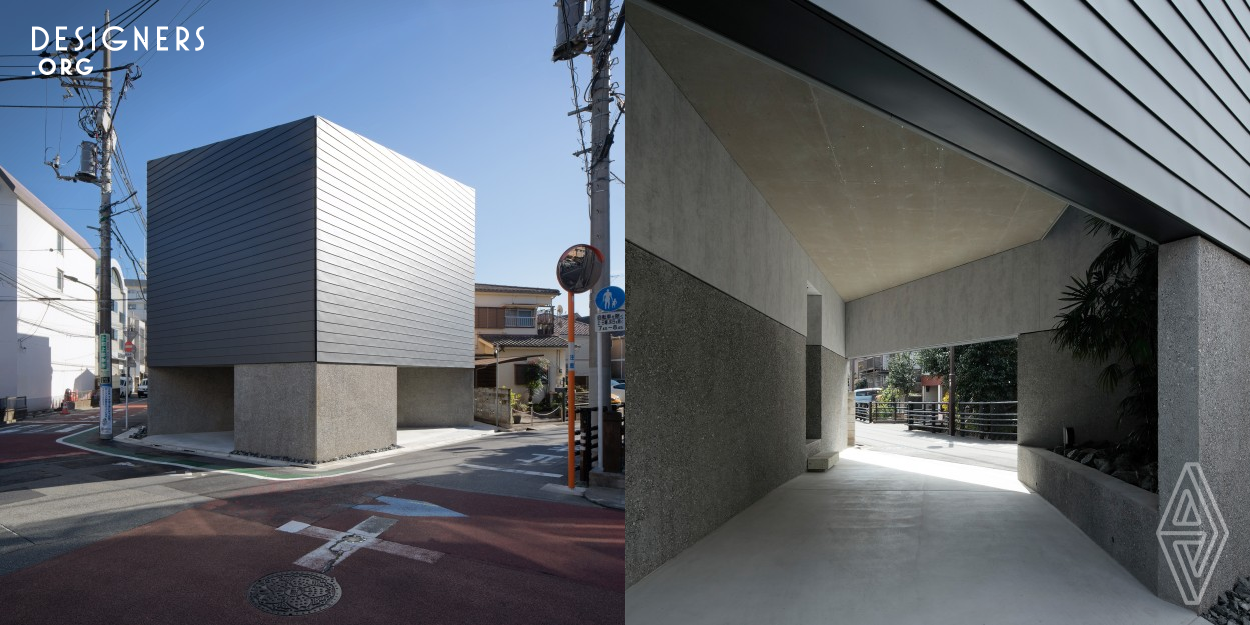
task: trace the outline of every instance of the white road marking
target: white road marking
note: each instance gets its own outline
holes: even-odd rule
[[[393,465],[395,463],[384,463],[351,471],[333,472],[328,474],[297,477],[274,477],[243,472],[232,469],[208,469],[204,467],[184,464],[175,462],[146,459],[139,460],[146,463],[173,466],[198,472],[202,474],[218,474],[239,476],[268,481],[293,481],[322,479],[364,472]],[[128,455],[103,451],[69,442],[65,440],[78,434],[69,434],[56,440],[57,443],[92,453],[127,459],[138,459]],[[276,467],[256,466],[255,469],[278,469],[284,467]],[[196,477],[192,474],[185,477]],[[95,429],[94,426],[88,429]]]
[[[518,462],[528,465],[539,464],[552,464],[566,460],[566,456],[543,454],[534,454],[531,458],[518,460]]]
[[[59,433],[72,432],[81,428],[85,426],[80,424],[78,425],[74,425],[61,429],[55,431]]]
[[[299,534],[326,540],[326,544],[307,554],[295,562],[296,565],[322,572],[327,572],[334,566],[359,549],[369,549],[432,564],[442,557],[443,553],[381,539],[379,535],[396,523],[395,519],[372,516],[346,532],[338,532],[292,520],[276,529],[283,532]]]
[[[557,478],[564,477],[563,474],[548,473],[542,472],[496,467],[465,463],[463,463],[459,466],[477,469],[488,470],[517,474]]]

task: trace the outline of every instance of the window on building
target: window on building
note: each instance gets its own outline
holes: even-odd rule
[[[505,327],[512,328],[531,328],[535,327],[535,309],[509,308],[505,310]]]
[[[496,307],[476,307],[475,322],[475,327],[490,329],[503,327],[503,309]]]
[[[58,231],[57,236],[57,250],[59,254],[64,255],[64,234]]]
[[[61,270],[57,270],[56,278],[57,282],[57,287],[58,291],[64,291],[65,274]]]
[[[137,304],[133,302],[129,302],[127,306],[128,310],[136,310],[137,308]]]

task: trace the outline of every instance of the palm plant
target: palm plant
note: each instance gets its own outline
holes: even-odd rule
[[[1153,458],[1157,455],[1158,406],[1157,401],[1157,246],[1091,215],[1086,222],[1086,233],[1095,237],[1106,230],[1111,240],[1090,265],[1083,279],[1075,276],[1060,299],[1068,303],[1057,317],[1053,342],[1080,360],[1106,364],[1098,376],[1099,386],[1108,392],[1114,392],[1125,381],[1128,385],[1128,395],[1119,404],[1117,425],[1135,421],[1140,422],[1126,437],[1124,442]]]

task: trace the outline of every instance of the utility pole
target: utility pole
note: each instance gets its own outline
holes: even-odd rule
[[[623,20],[618,16],[614,24],[611,19],[611,0],[590,0],[590,12],[585,14],[586,0],[557,0],[558,17],[552,61],[569,61],[571,73],[573,60],[590,49],[592,64],[589,106],[582,106],[576,80],[573,85],[575,109],[567,114],[577,116],[580,130],[582,113],[591,112],[591,145],[573,155],[578,156],[591,155],[585,164],[590,198],[590,245],[598,250],[606,268],[592,286],[589,309],[591,326],[589,359],[594,365],[590,381],[590,398],[595,414],[594,422],[600,429],[598,446],[599,468],[603,466],[605,437],[602,428],[604,414],[611,405],[610,372],[604,363],[610,361],[611,334],[598,332],[594,327],[599,310],[594,294],[611,284],[610,214],[609,187],[612,179],[610,153],[613,142],[615,123],[610,123],[610,105],[617,94],[613,93],[610,72],[613,48],[622,31]],[[573,348],[572,330],[576,321],[569,304],[570,354]]]
[[[957,414],[956,405],[956,399],[954,382],[955,372],[955,346],[951,345],[948,349],[948,367],[949,367],[947,379],[948,391],[948,421],[949,435],[953,437],[956,433],[956,428],[955,419]]]
[[[97,131],[100,148],[100,175],[98,183],[101,191],[101,202],[99,212],[100,236],[100,273],[99,308],[101,351],[108,354],[107,360],[102,355],[101,364],[109,365],[100,371],[100,439],[107,440],[113,439],[112,408],[112,337],[111,316],[112,310],[111,281],[111,160],[112,134],[111,105],[112,89],[111,72],[104,72],[100,114],[97,123]],[[106,34],[104,52],[104,68],[111,68],[111,52]],[[111,24],[109,10],[105,11],[105,33]]]
[[[88,142],[82,144],[82,163],[74,176],[61,176],[59,154],[48,164],[52,167],[58,179],[97,184],[100,188],[99,228],[100,236],[100,253],[97,283],[97,333],[98,377],[100,396],[99,437],[104,440],[113,439],[112,406],[112,382],[113,356],[111,315],[112,311],[111,238],[112,222],[111,154],[113,145],[112,95],[112,60],[108,32],[111,21],[110,12],[106,9],[103,45],[103,76],[99,78],[77,73],[61,74],[61,85],[68,90],[99,89],[102,93],[101,101],[93,115],[94,127],[91,138],[95,139],[95,146]],[[86,43],[78,39],[78,47],[65,52],[72,58],[86,51]]]
[[[619,33],[617,28],[609,35],[610,0],[592,0],[592,28],[590,39],[593,44],[592,53],[591,114],[592,138],[590,180],[591,245],[603,253],[606,266],[599,279],[590,291],[591,342],[589,356],[595,367],[592,391],[592,398],[598,408],[594,416],[600,432],[598,454],[600,468],[604,455],[603,417],[611,404],[609,372],[605,370],[604,363],[610,356],[610,334],[594,331],[595,319],[599,310],[593,294],[610,285],[611,264],[610,237],[610,152],[612,140],[609,133],[611,93],[610,69],[612,48]]]

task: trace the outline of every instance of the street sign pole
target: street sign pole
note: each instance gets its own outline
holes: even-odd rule
[[[576,319],[574,307],[574,294],[588,291],[599,280],[606,262],[605,256],[595,247],[583,244],[572,246],[562,254],[556,268],[557,281],[568,293],[568,307],[566,320],[569,355],[567,386],[569,417],[568,430],[568,488],[574,488],[576,482],[574,457],[576,450],[574,435],[575,392],[575,333]],[[583,451],[583,462],[587,461],[591,453],[590,449],[586,447]],[[595,335],[588,333],[588,340],[593,340]],[[590,438],[590,432],[585,432],[586,438]]]
[[[593,299],[595,304],[594,309],[600,312],[593,314],[595,345],[600,346],[596,351],[596,364],[599,377],[603,379],[602,387],[607,389],[601,397],[595,420],[599,428],[596,468],[602,471],[606,445],[604,422],[605,415],[612,405],[611,384],[611,371],[604,369],[604,353],[611,351],[610,331],[605,331],[597,321],[605,314],[619,310],[625,299],[623,289],[610,285],[597,290]]]
[[[569,418],[567,424],[568,454],[567,459],[568,479],[567,477],[568,488],[573,489],[575,485],[575,469],[574,465],[575,445],[574,430],[575,408],[575,330],[574,293],[569,290],[566,323],[567,328],[568,360],[566,388],[568,411]]]
[[[129,396],[136,386],[131,367],[135,348],[132,341],[133,337],[132,330],[127,330],[127,339],[123,348],[126,355],[125,369],[128,382],[126,386],[125,393],[124,424],[124,431],[128,431],[128,412]]]

